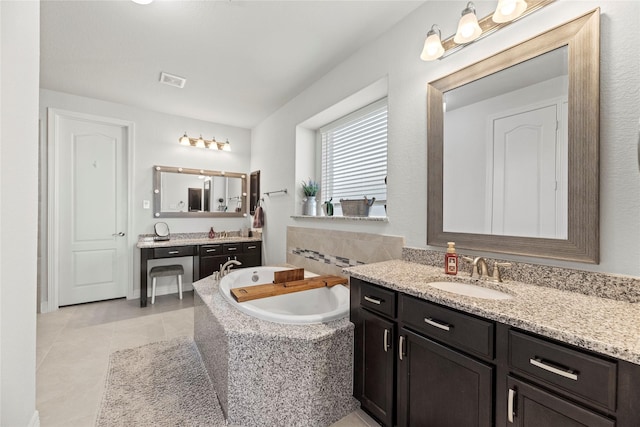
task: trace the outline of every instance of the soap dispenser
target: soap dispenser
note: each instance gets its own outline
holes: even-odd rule
[[[445,254],[445,273],[451,275],[457,275],[458,269],[458,257],[455,250],[455,242],[447,242],[448,246],[447,250]]]

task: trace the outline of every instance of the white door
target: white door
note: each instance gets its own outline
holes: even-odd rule
[[[127,246],[127,163],[126,159],[127,127],[92,118],[69,115],[56,115],[54,151],[56,178],[55,196],[57,237],[57,266],[58,302],[60,306],[121,297],[126,296],[128,263]]]
[[[558,157],[562,153],[558,139],[558,104],[543,107],[494,120],[493,161],[493,191],[492,234],[533,237],[560,238],[566,231],[560,230],[561,222],[558,210],[562,208],[557,195],[560,188],[557,175]]]

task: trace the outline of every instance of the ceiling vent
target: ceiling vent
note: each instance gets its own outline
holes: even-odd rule
[[[186,79],[182,77],[170,74],[163,72],[161,72],[160,81],[161,83],[172,86],[180,88],[184,87],[186,83]]]

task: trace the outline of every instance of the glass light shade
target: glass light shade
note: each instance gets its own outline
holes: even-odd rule
[[[478,23],[477,17],[474,11],[468,8],[463,11],[463,14],[459,21],[458,29],[454,37],[454,42],[458,44],[464,44],[473,41],[481,35],[482,31]]]
[[[196,142],[195,146],[200,148],[204,148],[205,146],[205,142],[202,137],[201,135]]]
[[[179,139],[179,143],[182,145],[190,145],[190,140],[186,133]]]
[[[435,30],[429,31],[426,39],[424,45],[420,58],[424,61],[434,60],[441,57],[444,53],[444,49],[439,35]]]
[[[494,13],[492,17],[492,20],[497,23],[502,23],[511,21],[519,17],[527,8],[527,4],[525,0],[499,0],[498,4]]]
[[[226,142],[222,143],[221,144],[222,148],[221,149],[224,151],[231,151],[230,144],[227,138]],[[219,147],[220,148],[220,144]]]

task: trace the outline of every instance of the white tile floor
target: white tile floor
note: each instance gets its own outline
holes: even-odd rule
[[[117,350],[134,347],[179,336],[193,336],[193,292],[186,292],[182,301],[177,298],[177,294],[157,297],[155,305],[140,309],[138,301],[116,300],[66,307],[52,313],[37,315],[36,402],[42,427],[93,427],[102,398],[110,353]],[[379,425],[362,411],[357,411],[337,422],[331,427],[371,427]]]

